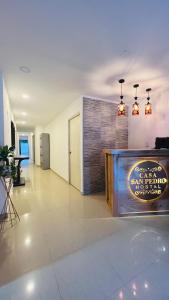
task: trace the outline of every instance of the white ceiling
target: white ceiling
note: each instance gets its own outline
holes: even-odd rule
[[[133,95],[132,84],[139,82],[141,87],[140,91],[141,95],[145,96],[144,90],[148,87],[152,87],[154,91],[153,97],[157,96],[158,92],[162,93],[168,88],[169,66],[169,0],[163,0],[76,0],[14,0],[5,0],[0,2],[0,68],[4,75],[16,120],[21,127],[33,127],[37,125],[45,125],[70,103],[81,95],[88,95],[115,100],[119,98],[119,86],[117,80],[123,77],[127,80],[123,91],[128,97],[128,102]],[[32,71],[29,73],[20,72],[19,66],[27,66]],[[22,99],[22,93],[28,94],[30,99]],[[25,126],[21,125],[21,121],[26,121]],[[27,115],[23,116],[24,111]]]

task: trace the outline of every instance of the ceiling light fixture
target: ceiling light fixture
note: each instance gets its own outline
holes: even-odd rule
[[[24,241],[24,245],[27,247],[29,247],[30,246],[32,241],[29,235]]]
[[[126,81],[124,79],[120,79],[119,82],[121,85],[121,93],[120,98],[121,100],[118,106],[118,116],[124,116],[126,114],[125,107],[125,103],[123,101],[122,86],[122,84]]]
[[[23,115],[21,116],[27,116],[27,113],[25,112],[20,113]]]
[[[147,102],[145,106],[145,115],[153,114],[152,113],[152,104],[150,102],[150,98],[149,94],[151,90],[151,88],[147,88],[149,89],[146,89],[147,94],[148,92]]]
[[[34,291],[35,287],[35,283],[32,281],[28,282],[28,284],[26,286],[26,290],[27,294],[30,294]]]
[[[22,98],[25,99],[29,99],[31,97],[27,94],[22,94]]]
[[[138,115],[139,115],[139,105],[137,101],[138,97],[137,96],[137,89],[139,86],[139,84],[135,84],[133,87],[135,88],[135,98],[134,96],[135,101],[132,107],[132,115],[135,115],[133,116]]]

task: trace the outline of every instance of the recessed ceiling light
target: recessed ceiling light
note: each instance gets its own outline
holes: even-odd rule
[[[26,287],[26,292],[29,294],[33,293],[33,292],[35,288],[35,283],[32,281],[28,282],[28,283]]]
[[[23,115],[21,116],[27,116],[27,113],[25,112],[20,113]]]
[[[29,247],[31,244],[31,238],[28,236],[25,240],[24,242],[25,246]]]
[[[31,97],[27,94],[22,94],[22,98],[25,99],[29,99]]]
[[[32,72],[31,71],[30,68],[29,68],[26,66],[20,66],[19,68],[21,72],[28,73]]]

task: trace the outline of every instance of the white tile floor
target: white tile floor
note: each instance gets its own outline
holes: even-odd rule
[[[21,222],[14,228],[5,232],[0,241],[1,250],[0,255],[0,300],[40,299],[45,300],[130,300],[134,299],[143,300],[169,300],[169,216],[162,216],[115,219],[111,217],[104,201],[104,197],[99,196],[83,197],[75,190],[51,172],[47,172],[50,179],[50,189],[48,194],[43,183],[47,175],[37,168],[31,167],[31,181],[36,174],[36,184],[33,180],[26,188],[15,190],[14,199],[21,216]]]

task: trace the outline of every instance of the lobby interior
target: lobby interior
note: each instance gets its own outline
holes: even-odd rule
[[[16,159],[26,157],[21,163],[21,178],[25,178],[25,184],[11,187],[10,196],[18,214],[12,224],[1,214],[5,199],[2,179],[0,183],[0,299],[5,300],[35,299],[40,300],[122,300],[141,299],[169,300],[169,207],[169,153],[167,149],[155,150],[156,137],[167,138],[169,134],[169,103],[168,99],[169,55],[168,21],[169,2],[165,0],[121,1],[113,0],[99,1],[95,0],[61,1],[38,1],[5,0],[0,3],[0,146],[15,144],[14,155]],[[158,189],[164,197],[145,196],[132,198],[132,193],[138,192],[138,184],[135,191],[132,185],[128,188],[127,183],[139,180],[132,174],[139,156],[142,162],[153,163],[153,175],[160,178]],[[152,106],[152,111],[146,115],[147,88],[151,88],[149,100]],[[135,100],[139,105],[139,114],[133,114]],[[125,113],[119,105],[121,100],[125,102]],[[124,78],[124,83],[119,83],[120,78]],[[138,88],[132,88],[138,83]]]

